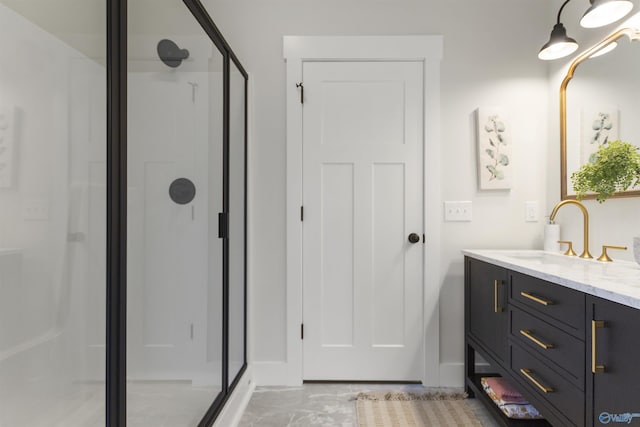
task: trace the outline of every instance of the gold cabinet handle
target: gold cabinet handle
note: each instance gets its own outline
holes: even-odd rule
[[[597,365],[597,329],[606,327],[605,321],[592,320],[591,324],[592,328],[591,329],[592,333],[591,366],[592,373],[601,373],[605,372],[605,365]]]
[[[531,331],[527,330],[520,330],[520,333],[527,338],[539,346],[545,349],[550,349],[554,348],[554,345],[545,343],[534,336],[533,336]]]
[[[499,313],[504,312],[504,308],[499,306],[498,289],[498,287],[503,285],[503,281],[501,280],[496,279],[495,281],[494,279],[494,311],[495,313]]]
[[[528,292],[523,292],[519,293],[524,297],[536,302],[545,306],[553,305],[554,303],[553,301],[544,299],[534,295]]]
[[[520,369],[520,372],[531,382],[539,389],[545,393],[550,393],[554,391],[552,388],[543,386],[541,383],[532,376],[532,371],[528,369]]]

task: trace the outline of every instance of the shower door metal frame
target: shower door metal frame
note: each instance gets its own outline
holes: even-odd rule
[[[127,82],[127,0],[107,0],[107,171],[106,276],[106,427],[126,427],[126,346],[127,286],[126,282],[127,266]]]
[[[106,413],[105,426],[110,427],[126,427],[127,392],[126,388],[127,336],[126,324],[127,310],[127,85],[127,0],[106,0],[107,10],[107,188],[106,255]],[[223,229],[228,230],[229,197],[230,91],[230,65],[232,61],[244,78],[244,265],[244,332],[244,362],[236,377],[229,381],[229,255],[229,235],[223,235],[223,279],[222,390],[214,399],[198,426],[205,427],[212,425],[247,368],[247,206],[248,74],[199,0],[181,0],[224,57],[223,84],[223,213],[226,223]]]

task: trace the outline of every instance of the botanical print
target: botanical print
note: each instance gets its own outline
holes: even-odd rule
[[[608,107],[604,108],[582,109],[581,157],[581,164],[595,161],[595,155],[599,147],[606,145],[610,142],[618,139],[619,119],[619,115],[616,107]]]
[[[479,183],[480,189],[509,189],[511,185],[511,175],[512,163],[510,151],[511,142],[508,135],[508,122],[505,118],[505,115],[500,108],[480,108],[477,110],[478,130],[478,147]]]

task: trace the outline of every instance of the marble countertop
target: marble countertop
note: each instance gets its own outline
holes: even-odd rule
[[[464,255],[554,283],[589,294],[635,308],[640,309],[640,267],[637,263],[626,261],[617,261],[606,263],[593,260],[587,260],[576,257],[570,257],[555,253],[538,250],[511,250],[470,249],[462,251]]]

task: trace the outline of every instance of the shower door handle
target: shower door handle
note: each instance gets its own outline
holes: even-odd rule
[[[228,236],[228,214],[223,212],[222,212],[218,214],[219,232],[219,238],[227,238]]]

